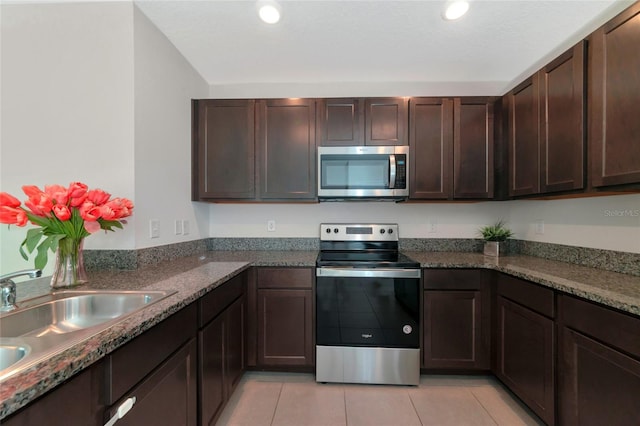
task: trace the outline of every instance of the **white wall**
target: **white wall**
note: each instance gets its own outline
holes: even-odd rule
[[[135,227],[136,248],[142,248],[208,237],[208,206],[190,201],[191,189],[191,99],[207,97],[208,85],[169,41],[148,19],[138,8],[134,6],[135,118],[135,192],[136,196]],[[176,235],[174,225],[176,220],[189,220],[189,235]],[[158,219],[160,223],[160,237],[152,239],[149,234],[149,219]]]
[[[517,239],[620,251],[640,253],[640,195],[630,195],[561,200],[520,200],[501,202],[457,203],[407,203],[343,202],[312,204],[212,204],[210,217],[211,237],[318,237],[319,223],[365,221],[399,223],[401,238],[478,238],[478,227],[504,219],[513,230]],[[544,221],[544,234],[535,234],[536,221]],[[276,220],[276,232],[267,232],[267,220]],[[435,223],[435,232],[431,232],[431,223]]]
[[[0,144],[0,191],[8,192],[24,201],[21,185],[33,184],[42,187],[49,184],[67,185],[72,181],[81,181],[93,188],[98,187],[118,196],[134,199],[133,46],[132,5],[124,3],[52,4],[2,5],[1,27],[2,85],[2,124]],[[33,262],[26,262],[18,255],[18,247],[27,232],[22,228],[1,226],[0,231],[0,271],[4,272],[33,266]],[[86,248],[133,248],[135,244],[133,226],[109,235],[102,233],[87,239]]]
[[[211,234],[215,237],[319,237],[319,223],[364,222],[398,223],[400,227],[400,236],[404,238],[475,238],[479,227],[500,219],[508,220],[509,211],[504,208],[509,203],[497,202],[459,203],[404,203],[382,202],[325,202],[317,204],[250,204],[246,205],[230,204],[214,204],[211,208]],[[267,220],[276,220],[276,232],[267,232]],[[431,223],[435,225],[435,230],[431,231]]]
[[[533,241],[545,242],[629,252],[640,253],[640,194],[631,195],[613,196],[560,200],[523,200],[510,202],[510,220],[518,238]],[[536,234],[536,221],[544,221],[544,235]]]
[[[1,89],[0,191],[8,192],[24,201],[21,185],[67,184],[79,180],[117,196],[131,198],[135,205],[134,213],[125,229],[107,234],[100,232],[87,239],[84,247],[90,249],[134,249],[208,237],[208,206],[190,202],[190,99],[206,97],[209,89],[207,84],[174,47],[130,1],[105,3],[19,4],[1,6]],[[1,226],[0,231],[0,273],[31,267],[33,261],[25,261],[18,255],[18,248],[26,233],[24,228]],[[176,236],[172,229],[175,219],[190,221],[190,234]],[[149,218],[158,218],[161,222],[161,238],[149,239]],[[51,272],[52,255],[46,272]]]

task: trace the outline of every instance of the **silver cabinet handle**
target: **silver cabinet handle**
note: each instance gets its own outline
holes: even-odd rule
[[[136,397],[130,397],[121,404],[118,408],[116,414],[103,426],[113,426],[117,421],[125,416],[132,408],[136,401]]]
[[[391,189],[395,188],[396,172],[396,159],[394,154],[390,154],[392,155],[389,155],[390,165],[389,189]]]

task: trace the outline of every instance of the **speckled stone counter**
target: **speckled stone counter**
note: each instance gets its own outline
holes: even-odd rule
[[[206,251],[200,254],[169,261],[132,271],[102,271],[90,273],[90,283],[76,289],[137,290],[176,290],[175,294],[130,316],[113,326],[5,381],[0,387],[0,420],[14,412],[179,310],[251,266],[300,267],[314,267],[317,254],[316,250],[288,251],[255,250],[227,251]],[[419,262],[423,268],[485,268],[499,271],[637,315],[640,315],[640,277],[611,272],[533,257],[516,255],[499,258],[486,257],[478,253],[404,251],[408,256]],[[18,301],[44,294],[49,292],[48,279],[18,283]]]
[[[640,315],[640,277],[636,276],[607,271],[534,257],[518,255],[494,258],[477,253],[433,252],[414,252],[406,251],[407,255],[420,263],[422,268],[481,268],[492,269],[570,294],[574,295],[618,309],[636,315]]]

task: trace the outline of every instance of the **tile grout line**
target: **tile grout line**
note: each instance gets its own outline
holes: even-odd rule
[[[346,395],[346,390],[344,385],[341,385],[341,386],[343,393],[344,410],[345,418],[345,426],[348,426],[347,406]]]
[[[499,426],[498,422],[491,413],[484,405],[476,395],[473,391],[474,390],[469,389],[469,391],[475,400],[479,403],[482,408],[489,416],[496,425],[497,426]]]
[[[407,392],[407,394],[408,396],[415,413],[420,423],[420,424],[424,426],[424,424],[418,412],[414,402],[411,396],[411,394],[408,389]],[[419,386],[418,384],[418,390],[419,388],[420,384]]]
[[[280,384],[280,389],[278,395],[278,396],[274,409],[270,423],[271,426],[272,426],[275,420],[275,416],[278,408],[279,402],[282,392],[284,386],[284,382],[279,382]]]

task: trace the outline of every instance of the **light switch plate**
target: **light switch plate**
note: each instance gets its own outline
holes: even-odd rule
[[[150,229],[150,238],[159,238],[160,234],[160,221],[157,219],[152,219],[149,221]]]
[[[183,231],[183,222],[180,220],[175,220],[175,235],[182,235]]]
[[[190,224],[189,220],[182,220],[182,227],[183,235],[188,235],[190,232]]]

